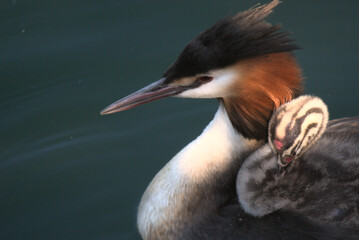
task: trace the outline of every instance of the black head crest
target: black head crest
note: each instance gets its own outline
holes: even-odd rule
[[[262,5],[257,5],[244,12],[240,12],[234,16],[223,19],[218,22],[204,32],[199,35],[188,44],[182,52],[174,64],[168,69],[164,75],[167,79],[166,82],[170,82],[175,79],[183,77],[191,76],[232,65],[242,59],[254,57],[272,53],[292,51],[299,47],[291,42],[294,41],[289,38],[289,33],[282,30],[280,24],[272,25],[264,21],[281,1],[275,0],[268,4]]]

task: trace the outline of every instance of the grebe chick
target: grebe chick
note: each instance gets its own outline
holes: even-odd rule
[[[268,132],[268,143],[250,155],[244,162],[238,174],[237,183],[237,191],[240,203],[245,211],[254,216],[261,217],[279,209],[283,209],[301,213],[312,219],[331,223],[352,228],[359,225],[358,205],[359,193],[359,183],[357,178],[359,170],[359,159],[353,159],[350,166],[339,159],[329,159],[324,165],[325,158],[319,156],[308,159],[305,154],[312,154],[317,150],[316,141],[322,136],[326,129],[328,120],[328,112],[327,107],[321,99],[311,96],[302,96],[279,107],[270,120]],[[339,177],[332,169],[339,166],[348,166],[345,176]],[[278,166],[287,168],[284,172],[278,171]],[[342,190],[344,194],[336,194]]]

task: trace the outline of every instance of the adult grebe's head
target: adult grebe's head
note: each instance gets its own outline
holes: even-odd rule
[[[267,125],[273,111],[282,104],[299,95],[302,89],[301,82],[301,72],[291,52],[298,48],[289,37],[287,32],[283,31],[280,25],[271,25],[264,20],[280,2],[275,0],[268,4],[254,7],[244,12],[240,12],[234,16],[221,20],[189,42],[177,59],[164,74],[161,79],[130,95],[114,103],[102,110],[101,114],[109,114],[129,109],[152,101],[170,96],[193,98],[218,98],[225,108],[235,129],[245,137],[257,139],[265,139],[267,134]]]

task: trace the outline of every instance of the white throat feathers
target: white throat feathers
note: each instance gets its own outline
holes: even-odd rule
[[[138,213],[138,227],[141,234],[144,239],[160,239],[174,228],[178,229],[181,224],[181,220],[190,214],[186,208],[187,204],[192,201],[191,196],[195,198],[198,190],[198,186],[205,186],[208,179],[221,173],[226,171],[231,167],[231,163],[237,159],[241,154],[255,149],[259,146],[260,142],[246,139],[235,130],[232,125],[224,108],[221,105],[216,113],[214,118],[204,130],[202,134],[194,140],[183,149],[168,163],[161,170],[152,181],[146,190],[141,200]]]

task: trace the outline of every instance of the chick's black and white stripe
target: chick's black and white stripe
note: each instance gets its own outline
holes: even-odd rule
[[[317,140],[324,132],[326,128],[329,114],[326,106],[322,100],[318,98],[310,96],[302,96],[280,107],[273,115],[269,123],[268,138],[269,144],[273,151],[277,153],[278,157],[278,162],[281,166],[289,164],[285,160],[286,157],[297,158]]]

